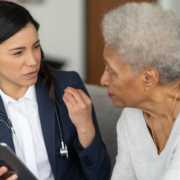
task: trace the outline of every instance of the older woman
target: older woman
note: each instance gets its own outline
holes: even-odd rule
[[[180,20],[170,11],[166,11],[154,4],[146,3],[129,3],[121,7],[115,9],[106,14],[102,22],[102,29],[105,41],[104,59],[106,68],[101,80],[102,85],[107,86],[109,95],[113,103],[117,107],[122,108],[126,107],[123,112],[118,122],[117,128],[118,138],[118,153],[112,177],[112,180],[180,180],[180,95],[179,91],[180,83]]]

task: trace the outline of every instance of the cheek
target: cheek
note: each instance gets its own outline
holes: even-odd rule
[[[128,82],[123,78],[121,78],[111,77],[111,89],[115,95],[121,97],[126,94],[127,94],[129,88],[128,87]]]
[[[24,62],[20,59],[16,59],[4,58],[5,59],[0,59],[0,74],[5,77],[10,79],[14,78],[12,79],[16,78],[15,79],[19,77],[19,75],[22,71],[21,72],[23,65]]]
[[[37,62],[40,64],[41,60],[41,52],[39,48],[38,52],[37,50],[34,55]]]
[[[0,70],[3,71],[8,71],[9,70],[8,74],[9,73],[10,73],[14,72],[16,69],[20,69],[17,67],[21,67],[21,63],[22,65],[21,61],[19,61],[13,60],[15,61],[11,60],[10,62],[9,58],[7,61],[6,59],[2,60],[0,58]]]
[[[116,107],[121,108],[129,106],[131,106],[131,101],[133,98],[133,82],[128,80],[129,79],[121,78],[123,79],[118,79],[111,81],[110,91],[114,94],[116,95],[111,98],[111,99],[113,103]]]

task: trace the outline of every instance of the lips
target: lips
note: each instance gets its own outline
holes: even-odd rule
[[[29,74],[24,74],[27,75],[33,74],[37,72],[37,69],[36,71],[28,73]]]
[[[37,70],[33,72],[30,72],[30,73],[23,75],[29,78],[33,78],[37,76]]]
[[[111,97],[115,95],[108,92],[108,96]]]

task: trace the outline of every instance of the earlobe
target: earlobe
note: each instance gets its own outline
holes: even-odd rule
[[[159,80],[159,74],[157,70],[153,68],[148,68],[144,70],[144,87],[146,91],[147,91],[153,88],[158,84]]]

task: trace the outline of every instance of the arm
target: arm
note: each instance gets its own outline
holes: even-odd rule
[[[63,99],[68,109],[69,115],[72,121],[76,128],[78,136],[74,144],[75,148],[80,160],[83,173],[85,177],[89,180],[107,180],[109,176],[110,170],[110,159],[107,153],[105,146],[102,141],[99,130],[94,110],[91,100],[85,87],[78,74],[74,72],[73,79],[74,84],[73,88],[67,88],[63,97]],[[78,140],[84,149],[80,150],[77,149]]]
[[[126,136],[125,136],[123,120],[124,116],[124,110],[118,122],[117,127],[117,131],[118,137],[117,135],[118,147],[118,154],[116,158],[116,162],[115,167],[114,167],[112,176],[111,180],[137,180],[136,176],[134,172],[130,157],[129,153],[128,152],[128,147],[126,141]]]

